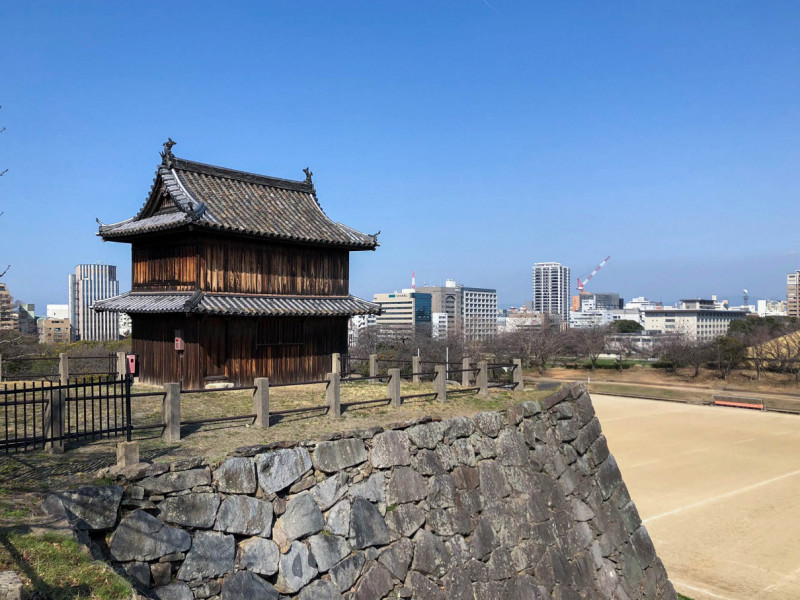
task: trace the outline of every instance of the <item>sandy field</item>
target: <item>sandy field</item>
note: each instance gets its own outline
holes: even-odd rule
[[[716,599],[800,599],[800,416],[596,395],[591,396],[610,448],[616,458],[630,493],[677,590],[695,600]]]

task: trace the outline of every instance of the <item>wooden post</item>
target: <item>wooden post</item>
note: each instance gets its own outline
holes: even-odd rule
[[[388,371],[389,378],[388,385],[388,396],[391,400],[391,406],[396,407],[400,407],[402,402],[401,398],[400,383],[400,368],[390,368]]]
[[[521,359],[513,359],[513,363],[515,367],[512,373],[512,381],[514,385],[513,391],[518,392],[524,392],[524,385],[522,367],[522,363]]]
[[[462,360],[462,387],[469,387],[471,382],[471,371],[470,358],[465,356]]]
[[[420,356],[412,356],[412,383],[419,384],[420,382],[420,376],[416,373],[420,372]]]
[[[165,395],[162,406],[162,422],[165,426],[162,438],[168,442],[175,442],[180,441],[181,437],[180,424],[181,418],[180,395],[180,383],[168,383],[164,385]]]
[[[328,415],[331,418],[339,418],[341,415],[340,392],[341,374],[338,372],[333,372],[328,374],[327,373],[326,403],[329,408]]]
[[[441,402],[447,402],[447,365],[435,365],[436,376],[434,383],[435,390],[437,394],[436,399]]]
[[[341,373],[341,357],[340,353],[332,353],[332,364],[331,371],[334,373]]]
[[[60,385],[67,385],[69,380],[69,356],[65,353],[59,353],[59,365]]]
[[[66,397],[66,391],[62,389],[57,389],[52,391],[50,400],[45,411],[45,438],[52,440],[45,443],[45,450],[52,454],[62,454],[65,449],[65,441],[63,437],[65,430],[64,398]]]
[[[127,373],[127,366],[126,353],[121,351],[116,353],[117,358],[117,362],[116,367],[118,380],[126,377]]]
[[[369,376],[373,377],[377,376],[377,354],[370,354],[369,357]],[[376,384],[380,381],[376,379],[371,379],[369,383]]]
[[[478,361],[478,372],[476,378],[476,384],[479,388],[478,394],[483,397],[489,397],[488,382],[488,366],[487,361]]]
[[[253,399],[253,409],[256,416],[254,426],[260,428],[269,428],[269,378],[265,377],[255,379],[256,390]]]

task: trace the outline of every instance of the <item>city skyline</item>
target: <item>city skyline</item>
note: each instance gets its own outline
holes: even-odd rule
[[[352,292],[361,297],[397,286],[415,268],[420,282],[442,282],[447,278],[496,288],[502,306],[528,301],[529,271],[535,261],[557,261],[572,268],[573,278],[591,271],[605,255],[615,257],[587,287],[671,303],[683,297],[723,296],[736,304],[745,287],[753,298],[783,298],[786,274],[800,268],[793,226],[800,214],[795,136],[799,124],[796,32],[800,26],[800,7],[791,4],[723,5],[682,2],[609,8],[586,3],[548,6],[497,1],[334,5],[311,1],[302,12],[289,5],[244,4],[227,12],[201,1],[190,12],[179,6],[24,4],[8,6],[0,53],[6,56],[0,125],[0,172],[0,263],[12,265],[4,280],[18,300],[36,305],[63,302],[63,274],[77,263],[119,264],[121,288],[130,286],[129,257],[124,248],[101,244],[94,218],[114,223],[142,207],[162,143],[171,135],[180,156],[298,180],[310,166],[321,202],[331,218],[367,232],[382,231],[377,253],[353,258]],[[196,33],[207,29],[226,44],[214,44]],[[177,30],[169,24],[178,19],[188,25]]]

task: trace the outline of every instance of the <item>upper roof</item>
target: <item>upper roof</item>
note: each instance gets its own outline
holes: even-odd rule
[[[336,246],[353,250],[374,249],[377,245],[377,234],[368,235],[331,220],[320,207],[309,170],[305,168],[306,178],[303,182],[281,179],[199,163],[175,157],[170,150],[175,143],[170,140],[165,145],[152,188],[145,204],[136,216],[121,222],[107,225],[101,223],[98,235],[108,241],[128,241],[152,233],[193,229],[215,231],[296,243]]]

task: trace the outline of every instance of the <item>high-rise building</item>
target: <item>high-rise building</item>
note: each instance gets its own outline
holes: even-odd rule
[[[18,326],[18,316],[13,309],[13,298],[10,293],[6,284],[0,282],[0,329],[11,329],[16,330]]]
[[[23,303],[19,305],[18,312],[18,328],[21,333],[32,335],[37,335],[38,331],[37,320],[35,314],[35,305],[33,304]]]
[[[533,265],[533,300],[532,307],[534,312],[558,315],[562,321],[567,321],[569,317],[570,305],[570,268],[555,262],[540,262]]]
[[[462,292],[464,340],[484,340],[497,334],[497,293],[495,289],[463,287]]]
[[[787,317],[800,317],[800,270],[787,274]]]
[[[119,285],[116,266],[100,264],[85,264],[76,266],[74,273],[69,275],[69,320],[72,327],[72,340],[118,340],[119,318],[117,312],[97,312],[91,308],[93,303],[119,295]]]
[[[431,337],[431,294],[421,292],[411,289],[406,289],[401,292],[397,292],[386,294],[374,294],[374,302],[380,306],[381,314],[376,317],[379,334],[384,336],[410,339],[418,335]]]
[[[481,340],[496,334],[497,330],[497,294],[495,289],[466,287],[451,279],[447,279],[444,286],[424,286],[416,288],[416,291],[430,294],[432,299],[432,313],[446,315],[446,326],[437,326],[435,330],[440,338],[451,334],[460,334],[464,340]],[[442,324],[442,317],[437,317]]]

